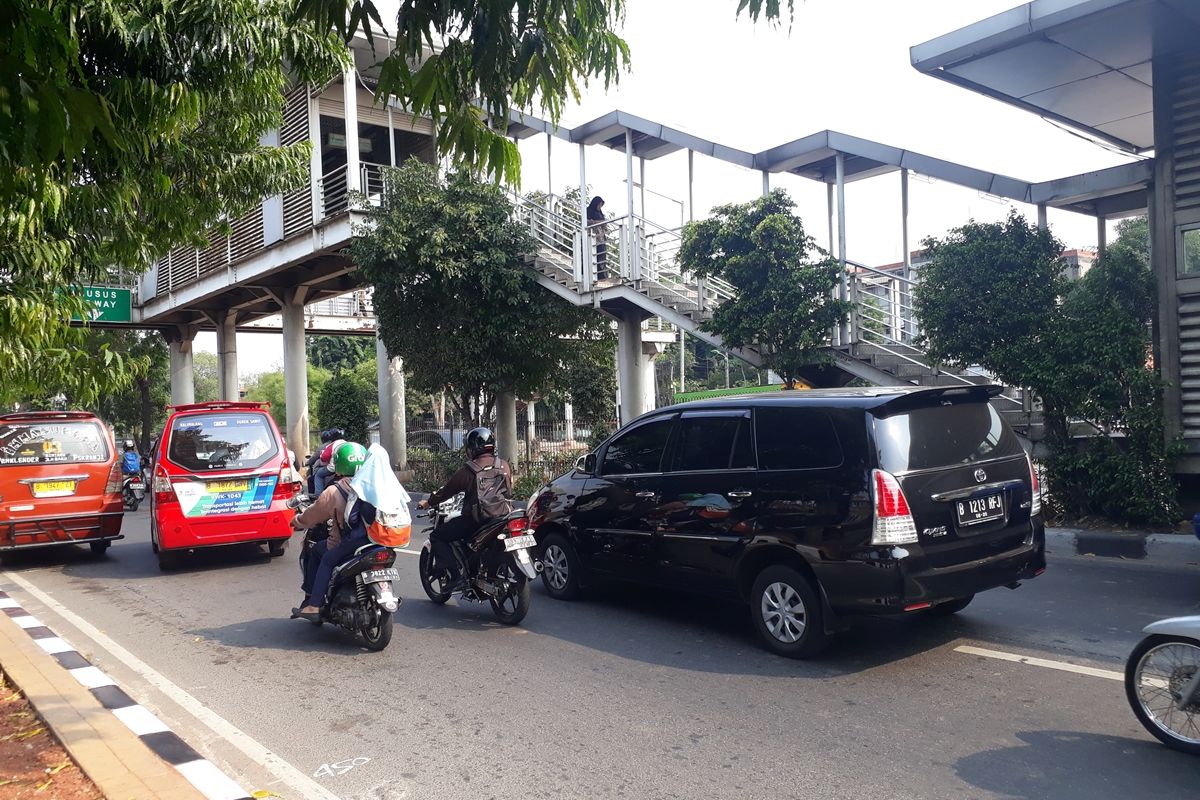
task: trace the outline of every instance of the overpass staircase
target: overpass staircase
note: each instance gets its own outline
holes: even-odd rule
[[[682,230],[664,228],[635,214],[609,220],[602,225],[583,227],[579,207],[551,194],[526,197],[511,194],[516,219],[526,225],[539,247],[525,259],[540,284],[574,305],[588,305],[614,313],[627,313],[631,308],[646,316],[656,316],[698,338],[757,367],[762,367],[762,354],[755,348],[729,348],[719,336],[702,328],[720,304],[736,296],[734,287],[720,279],[699,277],[684,269],[679,260]],[[847,381],[855,380],[874,385],[966,386],[998,382],[977,367],[959,370],[939,367],[915,344],[918,325],[912,303],[913,280],[903,275],[847,261],[844,282],[839,292],[855,306],[846,324],[830,332],[828,355]],[[1035,444],[1044,437],[1044,421],[1031,392],[1007,386],[991,403],[1017,432]]]

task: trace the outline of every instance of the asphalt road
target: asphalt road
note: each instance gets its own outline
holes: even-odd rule
[[[1120,681],[960,652],[963,645],[1116,671],[1150,620],[1200,610],[1200,565],[1169,566],[1052,554],[1048,573],[1018,589],[987,592],[955,619],[870,620],[843,634],[824,658],[804,663],[778,658],[757,647],[746,611],[699,598],[612,586],[575,603],[556,602],[536,587],[532,611],[520,628],[497,625],[486,605],[429,604],[419,586],[416,557],[403,556],[398,591],[405,597],[391,647],[379,654],[365,652],[346,634],[286,618],[299,599],[296,548],[274,561],[255,549],[205,553],[180,572],[161,574],[149,545],[145,510],[126,516],[126,535],[99,561],[82,548],[19,554],[0,576],[0,584],[248,788],[270,790],[289,800],[314,796],[253,759],[224,732],[214,732],[163,688],[167,680],[338,798],[366,800],[488,798],[1058,798],[1200,797],[1200,760],[1166,750],[1141,729],[1127,707]],[[153,668],[135,670],[26,591],[12,575],[31,584]]]

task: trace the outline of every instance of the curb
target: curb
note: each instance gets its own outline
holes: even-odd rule
[[[207,800],[253,800],[252,796],[211,762],[204,758],[151,712],[134,700],[107,675],[25,609],[5,592],[0,591],[0,612],[26,633],[37,647],[33,651],[35,657],[45,654],[53,659],[92,696],[100,708],[106,709],[154,755],[178,774],[160,776],[160,779],[181,778]],[[109,796],[116,798],[118,794],[105,790],[104,783],[126,785],[128,781],[108,758],[97,759],[78,744],[79,737],[50,718],[56,715],[50,713],[31,696],[6,666],[5,671],[43,718],[85,773]],[[134,775],[132,781],[167,791],[138,797],[177,798],[182,788],[158,787],[149,776]],[[99,708],[86,708],[83,702],[72,704],[72,698],[61,694],[58,699],[74,709],[77,718]],[[130,797],[127,791],[121,791],[120,800]],[[88,734],[94,740],[97,731],[89,729]],[[122,742],[113,742],[113,751],[121,746]]]
[[[1200,564],[1200,539],[1191,534],[1147,533],[1123,533],[1065,528],[1046,528],[1047,544],[1059,546],[1070,550],[1072,554],[1133,560],[1144,560],[1167,564]]]

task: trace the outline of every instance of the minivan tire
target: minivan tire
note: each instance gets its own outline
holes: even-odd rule
[[[268,550],[270,557],[278,557],[284,555],[289,540],[285,539],[284,540],[268,541]]]
[[[92,555],[96,557],[104,557],[107,551],[110,546],[111,542],[107,540],[89,542],[89,545]]]
[[[824,616],[819,594],[812,580],[794,568],[782,565],[773,565],[762,570],[754,581],[750,597],[751,615],[756,629],[767,648],[780,655],[792,658],[807,658],[818,654],[828,647],[830,639],[824,628]]]
[[[180,562],[180,558],[179,554],[172,551],[168,551],[159,549],[157,556],[159,567],[162,572],[171,571],[179,567]]]
[[[572,600],[578,598],[581,592],[580,579],[580,572],[582,568],[578,554],[566,537],[558,533],[553,533],[546,538],[542,551],[542,560],[543,564],[542,577],[543,586],[551,597],[561,600]]]

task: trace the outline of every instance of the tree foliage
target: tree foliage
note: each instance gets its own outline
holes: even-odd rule
[[[1066,516],[1101,515],[1124,522],[1162,524],[1174,523],[1179,513],[1171,467],[1176,448],[1165,436],[1161,377],[1150,363],[1149,323],[1155,311],[1155,284],[1148,260],[1148,230],[1134,221],[1119,227],[1121,235],[1081,279],[1070,284],[1062,279],[1061,244],[1046,232],[1036,230],[1014,212],[1005,223],[969,224],[951,232],[945,241],[929,241],[933,259],[922,268],[914,302],[930,352],[944,364],[980,364],[1011,385],[1030,386],[1042,401],[1048,447],[1047,476],[1052,501]]]
[[[459,167],[478,173],[485,171],[511,184],[518,181],[520,163],[516,145],[506,138],[511,109],[538,109],[556,123],[568,101],[579,101],[582,90],[596,80],[608,90],[630,66],[629,47],[616,31],[624,19],[625,0],[405,0],[400,5],[394,28],[395,45],[381,65],[377,94],[394,94],[408,111],[433,118],[440,153],[453,156]],[[384,26],[373,0],[299,0],[298,12],[316,22],[320,30],[335,30],[348,39],[356,30]],[[782,0],[738,0],[737,13],[778,22],[784,13]],[[786,0],[790,15],[794,0]]]
[[[194,394],[196,402],[208,402],[220,399],[219,359],[215,353],[196,350],[193,354],[193,380]]]
[[[776,188],[766,196],[747,203],[716,207],[711,217],[685,226],[680,259],[685,268],[703,277],[714,276],[731,283],[737,296],[720,304],[704,328],[721,336],[724,343],[733,348],[757,346],[762,354],[764,365],[791,383],[803,367],[823,361],[831,328],[846,318],[851,304],[829,296],[839,279],[839,265],[816,246],[814,238],[808,236],[788,194]]]
[[[916,316],[920,321],[920,342],[934,361],[951,366],[981,365],[1010,386],[1033,386],[1038,379],[1036,357],[1049,343],[1048,321],[1054,318],[1064,289],[1062,245],[1048,230],[1039,230],[1014,210],[1003,223],[969,223],[953,230],[943,239],[929,238],[923,242],[931,260],[922,266],[913,301]]]
[[[362,362],[369,359],[374,363],[375,355],[375,339],[363,336],[306,335],[307,354],[309,363],[334,372],[352,369]]]
[[[317,404],[317,413],[324,425],[344,428],[349,439],[361,443],[367,441],[367,429],[369,422],[370,397],[360,382],[349,373],[340,373],[335,375],[326,382],[320,393]]]
[[[308,143],[280,148],[259,145],[260,134],[279,124],[287,74],[320,81],[340,67],[346,50],[336,37],[293,21],[291,0],[227,0],[151,3],[140,0],[82,0],[78,3],[8,0],[0,5],[0,268],[0,382],[10,390],[35,389],[49,378],[65,386],[73,403],[89,405],[109,389],[130,385],[121,353],[108,346],[90,354],[85,331],[69,327],[68,319],[87,315],[76,286],[127,278],[176,245],[201,242],[206,231],[225,215],[237,216],[264,196],[302,184],[308,174]]]
[[[471,399],[505,390],[530,398],[561,384],[566,362],[614,347],[610,330],[593,310],[573,306],[540,287],[524,264],[524,256],[537,248],[526,228],[512,221],[510,203],[499,188],[460,172],[441,177],[434,167],[412,159],[401,168],[386,173],[381,208],[352,244],[352,254],[364,277],[372,283],[380,331],[390,355],[402,357],[416,388],[431,393],[445,390],[466,419],[479,418],[470,412]]]

